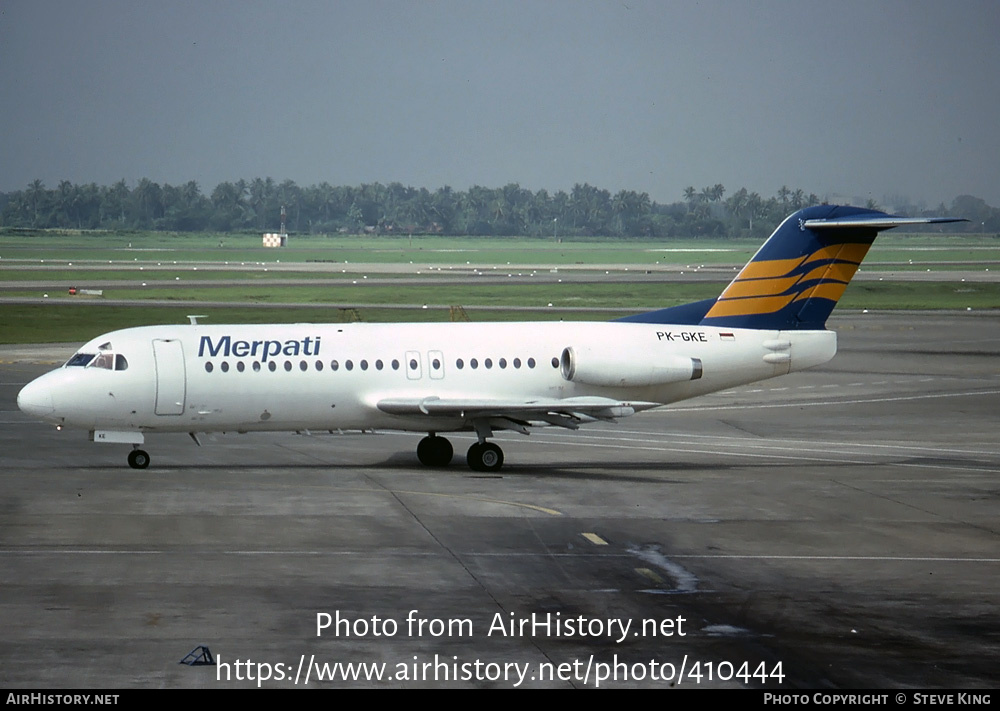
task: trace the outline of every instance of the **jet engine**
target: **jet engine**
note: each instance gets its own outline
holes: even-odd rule
[[[702,377],[703,369],[701,359],[671,355],[659,355],[623,353],[620,347],[595,348],[595,347],[566,347],[561,354],[561,373],[564,379],[572,382],[598,386],[621,387],[637,387],[695,380]]]

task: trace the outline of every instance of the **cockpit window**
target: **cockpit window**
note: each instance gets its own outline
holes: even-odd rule
[[[101,352],[88,367],[100,368],[110,370],[114,370],[114,358],[113,354],[105,352]]]
[[[76,354],[67,361],[65,367],[91,367],[109,370],[122,371],[128,369],[128,362],[124,355],[118,354],[111,352],[111,342],[100,345],[98,354],[80,352]]]
[[[82,353],[82,352],[74,355],[65,365],[67,367],[82,367],[87,365],[96,356],[91,353]]]

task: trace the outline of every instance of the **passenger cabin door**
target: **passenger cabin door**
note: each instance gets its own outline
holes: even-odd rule
[[[156,377],[156,387],[154,413],[158,415],[181,415],[184,411],[186,396],[186,376],[184,356],[181,341],[174,339],[156,339],[152,341]]]

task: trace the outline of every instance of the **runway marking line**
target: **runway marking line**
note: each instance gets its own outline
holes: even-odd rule
[[[826,465],[841,464],[892,466],[940,469],[951,471],[997,473],[1000,469],[991,468],[911,463],[905,462],[862,460],[846,457],[844,452],[820,449],[806,450],[800,447],[781,447],[756,444],[755,448],[769,450],[798,452],[813,451],[837,456],[837,458],[812,456],[805,456],[801,454],[782,455],[774,453],[728,452],[717,450],[710,450],[711,454],[724,457],[767,459],[818,462]],[[581,441],[589,439],[607,439],[574,434],[575,445],[608,449],[699,454],[705,454],[707,449],[694,449],[663,443],[658,446],[652,446],[653,440],[638,440],[630,438],[615,438],[618,444]],[[562,443],[554,439],[544,439],[542,434],[528,443],[538,445]],[[649,446],[621,444],[628,441],[651,442]],[[497,441],[506,442],[517,442],[522,440],[497,437]]]
[[[989,390],[930,394],[877,398],[870,398],[846,400],[818,401],[806,401],[774,404],[758,403],[750,403],[738,405],[711,405],[699,407],[683,407],[675,408],[668,406],[651,410],[658,414],[667,414],[673,412],[723,410],[742,409],[765,409],[795,407],[804,407],[837,406],[857,404],[866,404],[882,402],[894,402],[955,397],[965,397],[1000,394],[1000,390]]]
[[[589,532],[585,532],[580,535],[593,544],[599,546],[603,546],[608,545],[607,541],[606,541],[595,533]]]
[[[786,443],[794,445],[810,445],[814,446],[825,445],[855,448],[890,449],[921,451],[936,453],[940,452],[980,455],[994,455],[998,452],[982,450],[958,449],[935,444],[928,444],[921,446],[910,444],[869,443],[853,442],[847,444],[825,441],[775,437],[771,436],[755,437],[692,433],[664,432],[620,429],[616,428],[612,430],[593,429],[589,432],[608,432],[609,436],[618,437],[623,434],[634,435],[655,435],[661,437],[674,437],[683,442],[694,439],[711,440],[710,444],[724,444],[728,446],[745,446],[752,441],[763,446],[772,446],[778,443]],[[731,444],[722,440],[732,440]]]

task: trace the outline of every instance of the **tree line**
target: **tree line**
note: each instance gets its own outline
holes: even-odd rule
[[[653,202],[645,191],[621,190],[615,193],[584,183],[574,185],[571,191],[528,190],[514,183],[496,189],[476,185],[462,192],[447,186],[431,191],[394,182],[335,187],[326,182],[302,188],[289,179],[279,183],[271,178],[220,182],[207,196],[195,180],[179,185],[162,184],[143,178],[132,188],[123,179],[109,186],[62,181],[51,189],[36,179],[23,190],[0,194],[0,226],[8,228],[250,232],[278,231],[281,207],[286,209],[288,231],[300,234],[422,234],[504,236],[653,238],[694,236],[726,238],[767,236],[791,211],[823,202],[816,194],[783,186],[770,198],[742,188],[728,195],[723,184],[683,190],[683,200],[664,204]],[[955,199],[950,210],[942,204],[932,213],[968,217],[971,231],[1000,232],[1000,211],[967,194]],[[895,209],[912,216],[925,212],[916,206],[895,204]]]

